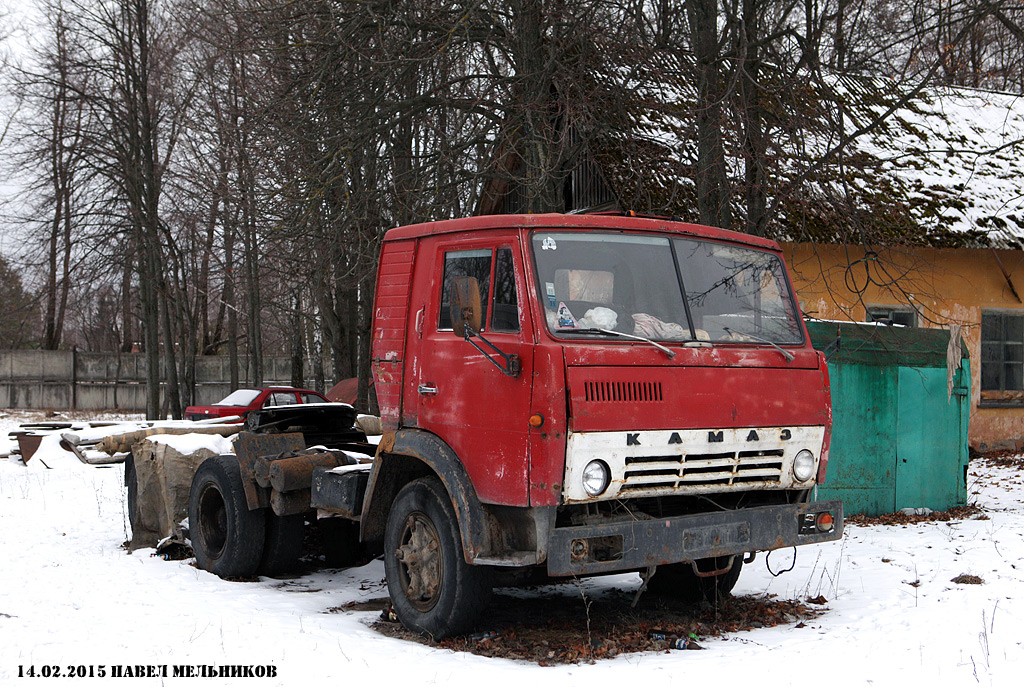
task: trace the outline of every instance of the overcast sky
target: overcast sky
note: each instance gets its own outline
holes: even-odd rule
[[[7,69],[7,64],[25,51],[26,40],[25,25],[30,22],[36,7],[34,0],[0,0],[0,36],[3,40],[0,44],[0,53],[3,57],[3,68]],[[4,216],[11,211],[11,203],[16,201],[21,187],[9,176],[9,172],[0,170],[0,254],[10,258],[17,247],[18,237],[14,229]],[[6,95],[6,89],[0,88],[0,136],[4,132],[13,113],[14,104]],[[9,143],[3,140],[0,144],[0,155]]]

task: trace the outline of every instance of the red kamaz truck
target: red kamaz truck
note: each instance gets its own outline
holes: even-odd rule
[[[268,509],[266,532],[282,530],[273,518],[304,510],[357,522],[360,540],[382,542],[389,591],[397,617],[409,628],[436,638],[467,630],[484,606],[497,571],[532,571],[559,578],[638,570],[649,588],[695,599],[729,591],[756,552],[839,539],[844,522],[840,501],[813,501],[815,486],[825,478],[831,422],[829,384],[825,359],[810,345],[778,245],[768,240],[680,222],[628,215],[481,216],[389,230],[383,242],[375,298],[372,363],[384,434],[371,463],[316,468],[300,497],[282,498],[242,450],[239,483],[195,475],[190,519],[199,565],[211,569],[209,550],[240,539],[217,509],[217,499],[244,499],[250,511]]]

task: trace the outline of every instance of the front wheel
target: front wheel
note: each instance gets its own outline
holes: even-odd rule
[[[731,567],[723,573],[708,577],[697,575],[692,564],[688,562],[659,566],[655,574],[650,580],[648,588],[655,593],[674,597],[688,603],[695,603],[706,601],[715,604],[721,599],[729,595],[738,580],[742,567],[742,556],[738,555],[732,557]],[[719,570],[728,565],[728,557],[701,559],[695,563],[699,571]]]
[[[389,592],[396,615],[405,627],[435,640],[468,631],[491,595],[489,570],[468,564],[464,558],[458,522],[451,499],[444,487],[435,477],[417,479],[403,487],[394,501],[386,523],[384,546],[384,561]]]

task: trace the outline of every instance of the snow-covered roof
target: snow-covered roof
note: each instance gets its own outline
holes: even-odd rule
[[[911,201],[938,210],[933,217],[920,219],[933,221],[956,233],[981,232],[995,246],[1020,248],[1024,243],[1024,97],[974,89],[949,87],[930,89],[891,116],[887,126],[881,127],[858,142],[859,149],[879,160],[879,172],[900,182]]]
[[[908,98],[909,88],[885,80],[843,76],[808,83],[800,102],[769,93],[765,108],[768,130],[766,156],[771,235],[781,239],[886,244],[1023,248],[1024,237],[1024,97],[961,87],[927,88]],[[588,152],[613,190],[621,209],[696,218],[696,195],[693,180],[697,168],[695,94],[689,66],[679,59],[613,76],[616,86],[632,93],[643,106],[607,116],[614,123],[589,136]],[[723,134],[728,174],[734,179],[733,218],[745,216],[742,188],[744,161],[736,113],[723,106]],[[841,155],[829,154],[840,141],[891,110],[887,118],[844,146]]]

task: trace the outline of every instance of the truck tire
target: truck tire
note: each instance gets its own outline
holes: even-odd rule
[[[279,575],[295,569],[302,553],[305,524],[304,514],[296,514],[285,516],[278,516],[270,509],[261,509],[266,511],[265,537],[262,556],[258,568],[259,574],[269,576]]]
[[[386,524],[384,543],[384,561],[389,593],[396,615],[405,627],[436,641],[446,637],[468,631],[487,602],[491,592],[490,570],[468,564],[464,557],[458,521],[449,495],[437,478],[426,477],[411,482],[402,488],[392,505]]]
[[[317,521],[322,536],[325,564],[330,567],[342,568],[354,566],[361,558],[362,554],[362,548],[359,536],[359,526],[357,522],[341,518],[324,518]]]
[[[237,459],[233,454],[209,457],[200,465],[192,480],[189,498],[189,526],[191,542],[198,567],[224,578],[251,577],[257,572],[263,554],[267,514],[262,509],[249,511],[246,500]]]
[[[656,573],[650,580],[648,589],[654,593],[673,597],[687,603],[708,602],[714,604],[729,594],[738,580],[742,567],[742,556],[738,555],[733,558],[732,567],[726,572],[713,577],[699,577],[694,573],[692,565],[688,562],[659,566]],[[727,558],[698,560],[699,569],[712,569],[727,564]]]
[[[138,484],[135,466],[134,455],[130,452],[125,460],[124,464],[127,508],[128,512],[129,523],[133,536],[135,531],[138,518]]]

